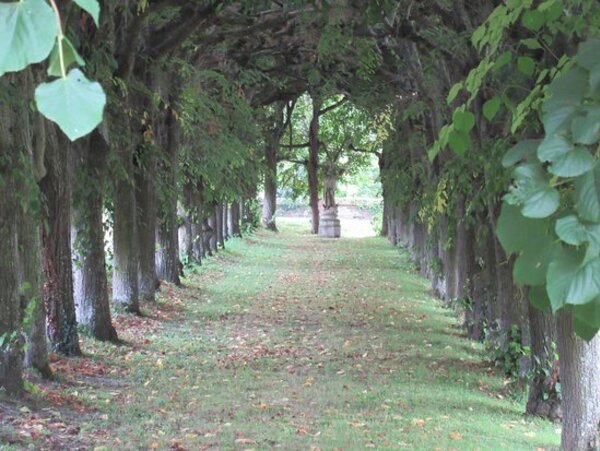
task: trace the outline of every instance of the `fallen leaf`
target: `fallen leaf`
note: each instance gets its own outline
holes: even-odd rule
[[[463,435],[461,433],[454,431],[449,434],[451,439],[454,440],[461,440],[463,439]]]

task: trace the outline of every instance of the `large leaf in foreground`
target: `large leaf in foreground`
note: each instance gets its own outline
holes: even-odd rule
[[[36,89],[35,98],[39,111],[47,118],[57,123],[63,132],[73,141],[89,133],[101,123],[104,106],[106,102],[106,97],[99,83],[88,81],[79,69],[72,69],[67,77],[58,79],[52,82],[42,84]]]
[[[58,31],[56,17],[51,7],[43,0],[23,0],[18,2],[0,3],[0,76],[7,72],[19,71],[31,64],[40,62],[46,58],[53,48]]]
[[[554,261],[549,265],[547,277],[547,289],[553,311],[556,311],[568,304],[573,305],[581,305],[589,303],[600,295],[600,258],[596,257],[588,261],[584,258],[582,252],[569,248],[562,248],[561,251],[556,253]]]
[[[97,0],[74,0],[77,5],[91,15],[97,27],[99,24],[100,7]]]

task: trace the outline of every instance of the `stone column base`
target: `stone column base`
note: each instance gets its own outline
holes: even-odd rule
[[[320,218],[319,222],[319,226],[318,235],[325,238],[339,238],[341,235],[341,227],[339,219],[337,217],[337,211],[330,209],[323,213]]]

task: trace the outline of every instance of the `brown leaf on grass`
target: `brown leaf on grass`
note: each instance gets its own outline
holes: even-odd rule
[[[463,439],[463,435],[461,433],[454,431],[449,434],[450,438],[450,439],[455,440],[461,440]]]
[[[413,420],[413,425],[417,426],[415,427],[423,428],[425,425],[426,421],[423,419],[416,418],[414,419]]]
[[[366,426],[366,424],[362,422],[350,422],[349,425],[355,428],[361,428]]]

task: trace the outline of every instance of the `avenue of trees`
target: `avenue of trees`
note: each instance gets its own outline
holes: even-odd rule
[[[600,123],[600,4],[595,0],[424,0],[296,0],[292,1],[176,0],[23,0],[0,2],[0,388],[12,396],[22,393],[24,367],[52,378],[48,352],[80,356],[79,333],[86,333],[100,340],[119,342],[110,317],[113,310],[139,314],[141,302],[154,302],[162,281],[178,284],[185,269],[226,246],[226,239],[258,224],[277,231],[277,191],[283,183],[308,196],[313,234],[318,232],[322,189],[376,157],[379,163],[384,213],[382,232],[395,245],[406,247],[438,296],[462,313],[469,338],[488,342],[501,369],[529,382],[527,413],[563,421],[562,446],[564,450],[597,449],[600,406],[600,192],[598,154]],[[256,198],[263,189],[262,213]]]

